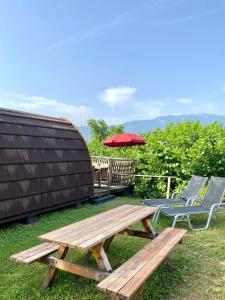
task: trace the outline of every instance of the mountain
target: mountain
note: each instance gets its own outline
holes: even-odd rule
[[[225,125],[225,115],[202,114],[194,115],[196,114],[188,115],[171,115],[158,117],[154,119],[147,120],[143,120],[131,121],[124,123],[125,129],[126,132],[139,133],[146,131],[151,131],[157,128],[164,128],[170,123],[177,123],[189,120],[192,121],[200,121],[202,125],[204,125],[212,123],[216,121],[218,121]]]
[[[161,116],[153,119],[145,120],[137,120],[131,121],[124,123],[125,132],[134,133],[139,133],[147,131],[151,131],[157,128],[161,128],[161,129],[165,128],[168,124],[173,123],[177,123],[182,122],[187,120],[194,121],[200,121],[202,125],[204,125],[212,123],[216,121],[217,121],[221,122],[225,127],[225,115],[219,115],[207,114],[203,113],[205,114],[197,114],[179,115],[175,115]],[[79,128],[86,141],[90,139],[90,132],[88,127],[86,126],[82,126]]]

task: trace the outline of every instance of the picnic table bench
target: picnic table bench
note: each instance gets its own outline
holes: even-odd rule
[[[108,294],[114,299],[130,299],[140,288],[145,281],[157,267],[160,263],[166,259],[168,255],[175,245],[181,241],[186,231],[182,229],[172,228],[168,228],[158,235],[154,231],[148,219],[155,213],[156,208],[131,205],[123,205],[118,207],[64,227],[42,235],[38,237],[44,243],[11,256],[11,259],[21,263],[28,264],[35,262],[47,264],[49,268],[47,275],[43,283],[43,287],[47,288],[54,280],[58,270],[62,270],[101,282],[97,286],[98,289]],[[106,253],[116,234],[121,234],[135,236],[152,240],[142,248],[142,249],[117,269],[114,272]],[[77,249],[87,253],[81,264],[77,264],[64,260],[69,249]],[[89,259],[93,255],[97,263],[98,269],[89,268],[82,263]],[[130,227],[139,221],[142,223],[144,230],[135,230]],[[52,253],[57,253],[57,256],[51,256]]]

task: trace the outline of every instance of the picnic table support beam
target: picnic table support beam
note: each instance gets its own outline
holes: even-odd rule
[[[112,268],[105,252],[104,248],[102,244],[100,244],[95,246],[91,249],[93,254],[95,258],[99,268],[104,271],[108,271],[111,272],[112,270]]]
[[[105,251],[107,251],[109,248],[115,236],[114,235],[110,237],[104,242],[104,246],[103,246]]]
[[[109,275],[107,272],[105,272],[97,270],[91,269],[93,268],[86,267],[69,262],[62,259],[58,259],[58,258],[51,256],[47,256],[40,259],[39,260],[40,263],[46,264],[57,270],[61,270],[74,274],[91,279],[95,280],[96,281],[101,281]]]
[[[149,239],[151,238],[148,232],[144,231],[135,230],[130,228],[128,228],[120,232],[119,233],[119,234],[123,234],[137,237]]]
[[[156,236],[156,232],[154,230],[152,226],[148,221],[147,218],[145,218],[141,220],[142,223],[146,231],[151,239],[152,239]]]
[[[42,288],[48,288],[49,286],[54,280],[56,276],[58,271],[59,270],[52,266],[50,266],[46,277],[44,281],[42,286],[44,287]],[[60,259],[64,259],[67,253],[69,248],[64,246],[60,246],[59,250],[58,251],[58,258]]]

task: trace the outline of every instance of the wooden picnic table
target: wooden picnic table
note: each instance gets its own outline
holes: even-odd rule
[[[39,236],[43,243],[18,253],[11,256],[12,259],[20,263],[29,264],[35,262],[43,263],[49,266],[47,275],[43,283],[43,287],[47,288],[54,280],[58,270],[63,270],[78,275],[98,281],[97,288],[110,296],[116,300],[130,300],[133,296],[139,292],[143,284],[159,265],[164,261],[168,261],[168,256],[177,244],[181,242],[186,231],[179,228],[167,228],[158,235],[154,231],[148,219],[151,215],[155,213],[157,208],[131,205],[123,205],[67,226]],[[106,253],[112,241],[116,234],[124,234],[144,238],[153,239],[134,255],[125,262],[118,268],[112,272],[112,267]],[[69,249],[76,249],[87,253],[79,263],[68,262],[65,258]],[[95,269],[85,266],[85,262],[93,255],[97,263],[98,268]],[[130,227],[137,222],[141,222],[143,226],[144,230],[135,230]],[[58,256],[49,256],[54,253]]]
[[[75,223],[39,236],[40,240],[59,246],[58,251],[58,257],[46,256],[40,258],[39,262],[44,263],[50,266],[47,276],[42,286],[47,287],[54,279],[58,270],[59,269],[99,281],[107,277],[112,271],[112,267],[108,258],[106,252],[116,234],[124,234],[152,239],[155,234],[153,228],[147,219],[156,212],[156,208],[131,205],[122,205],[122,206],[112,209]],[[89,268],[81,264],[77,264],[70,262],[64,260],[69,249],[75,249],[87,252],[86,257],[83,262],[93,255],[98,265],[98,269]],[[130,229],[130,226],[140,221],[143,225],[144,231]]]

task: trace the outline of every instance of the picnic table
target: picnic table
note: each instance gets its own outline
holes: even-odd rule
[[[153,268],[151,272],[145,271],[142,282],[140,279],[134,288],[129,288],[128,293],[132,296],[147,277],[161,261],[165,258],[167,254],[182,238],[185,231],[180,229],[172,229],[168,230],[156,237],[154,230],[148,219],[156,212],[156,208],[132,205],[123,205],[118,207],[50,232],[44,234],[38,237],[45,243],[11,256],[11,258],[19,262],[28,264],[37,261],[48,265],[49,269],[46,277],[43,283],[43,287],[47,288],[54,280],[58,270],[62,270],[101,282],[97,288],[105,292],[110,292],[109,286],[121,276],[121,272],[129,271],[129,274],[135,274],[141,270],[140,263],[144,266],[149,261],[148,255],[154,257],[155,263],[151,265]],[[131,259],[114,272],[106,252],[116,234],[130,235],[154,240],[147,245]],[[80,264],[64,260],[69,249],[76,249],[79,251],[86,252],[86,255]],[[86,266],[83,264],[93,255],[96,261],[98,268],[94,269]],[[130,227],[137,222],[141,222],[143,226],[143,230],[135,230]],[[123,278],[122,288],[126,285],[133,276],[125,276],[126,283]],[[111,291],[111,295],[116,299],[119,287],[118,282],[116,292]],[[57,252],[57,257],[48,255],[55,252]],[[158,259],[154,256],[159,252]],[[129,268],[130,267],[133,273],[130,273]],[[130,299],[128,295],[125,299]]]

